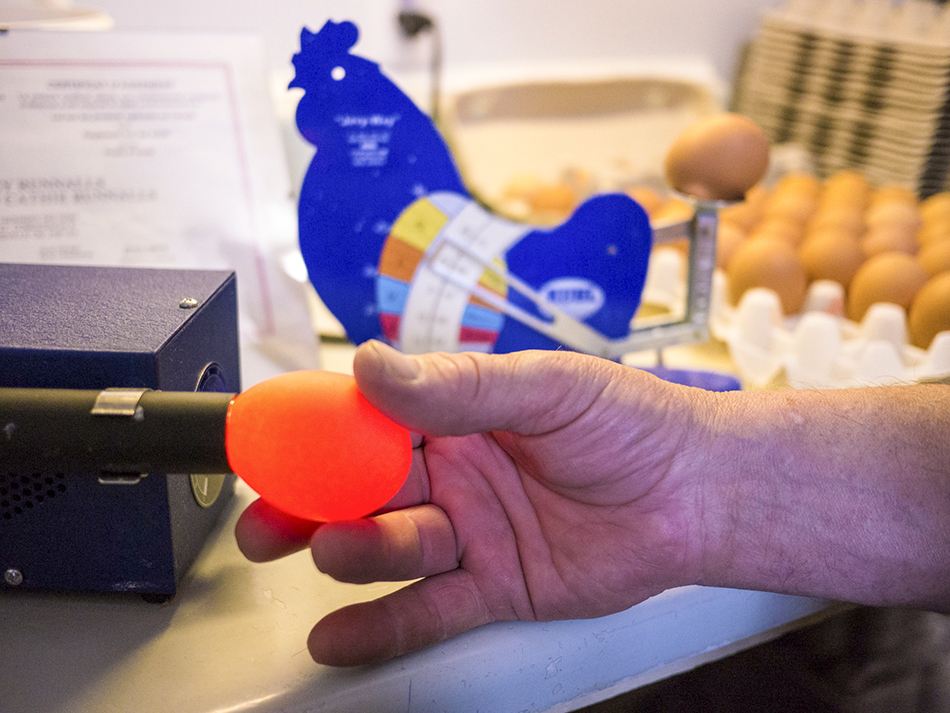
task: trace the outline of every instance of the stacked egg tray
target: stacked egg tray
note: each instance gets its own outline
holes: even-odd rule
[[[923,198],[946,188],[950,146],[950,7],[923,0],[913,0],[896,5],[887,0],[790,0],[787,4],[766,13],[748,52],[738,84],[734,108],[759,123],[774,144],[796,143],[812,154],[820,177],[845,168],[859,169],[872,183],[899,183],[915,190]]]

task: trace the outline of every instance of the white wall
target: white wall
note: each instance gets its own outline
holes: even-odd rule
[[[293,124],[293,111],[299,93],[283,91],[293,74],[291,58],[298,49],[301,26],[317,31],[327,19],[352,20],[360,26],[359,55],[375,60],[418,101],[427,100],[428,81],[422,72],[427,54],[426,39],[406,46],[399,38],[395,16],[402,7],[414,7],[434,15],[442,31],[446,86],[451,86],[453,74],[484,65],[564,63],[573,60],[604,61],[701,57],[710,62],[724,88],[731,84],[742,44],[753,36],[761,13],[782,0],[512,0],[74,0],[77,5],[97,7],[111,15],[117,31],[253,31],[263,35],[273,77],[275,103],[283,134],[292,181],[298,187],[314,150],[299,137]]]
[[[77,4],[97,7],[111,14],[118,30],[259,31],[265,38],[273,70],[280,75],[290,72],[290,58],[297,49],[300,27],[319,28],[327,18],[355,20],[362,30],[359,52],[386,65],[398,64],[415,56],[398,45],[394,16],[400,5],[415,5],[436,15],[442,29],[446,68],[483,63],[584,59],[611,59],[635,57],[704,56],[710,60],[723,80],[731,80],[741,44],[753,35],[761,11],[780,2],[774,0],[519,0],[77,0]]]

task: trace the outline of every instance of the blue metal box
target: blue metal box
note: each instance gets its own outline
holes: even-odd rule
[[[78,388],[139,387],[172,391],[240,391],[236,277],[229,272],[0,264],[0,387]],[[233,493],[234,476],[150,473],[141,477],[108,478],[57,472],[0,473],[0,588],[137,592],[157,600],[172,595]]]

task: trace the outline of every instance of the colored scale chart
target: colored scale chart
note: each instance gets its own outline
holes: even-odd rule
[[[384,337],[405,353],[476,351],[491,353],[506,317],[472,292],[486,291],[504,300],[508,294],[503,276],[506,267],[501,256],[531,228],[502,220],[490,214],[469,198],[450,192],[435,192],[410,204],[394,222],[381,252],[376,285],[377,308]]]

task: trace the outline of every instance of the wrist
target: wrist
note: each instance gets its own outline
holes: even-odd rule
[[[696,466],[701,492],[702,549],[697,584],[756,589],[767,588],[770,581],[781,581],[786,578],[787,559],[782,552],[786,526],[782,521],[783,504],[790,505],[786,488],[789,484],[783,475],[788,472],[795,447],[794,422],[803,417],[793,409],[783,412],[772,405],[771,401],[758,393],[741,393],[717,394],[701,440],[700,459]]]
[[[703,525],[702,567],[696,583],[827,597],[868,604],[946,607],[950,560],[946,554],[948,497],[946,484],[950,450],[946,436],[950,418],[941,386],[905,386],[823,391],[739,392],[717,395],[717,407],[705,433],[702,483]]]

